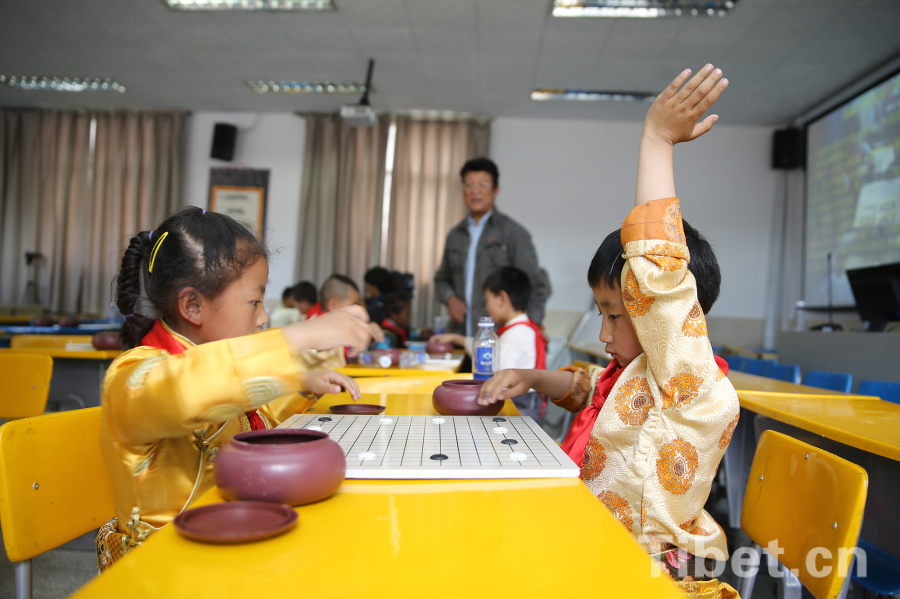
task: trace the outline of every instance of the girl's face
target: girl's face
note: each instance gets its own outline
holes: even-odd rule
[[[253,333],[269,321],[263,306],[263,301],[268,275],[268,261],[261,258],[250,266],[245,268],[238,279],[232,282],[219,296],[212,300],[204,300],[202,309],[202,323],[199,328],[200,343],[237,337]]]

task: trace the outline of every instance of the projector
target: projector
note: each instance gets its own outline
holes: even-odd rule
[[[355,105],[346,105],[341,107],[340,112],[341,118],[350,126],[375,126],[378,122],[377,114],[373,108],[366,104],[357,104]]]

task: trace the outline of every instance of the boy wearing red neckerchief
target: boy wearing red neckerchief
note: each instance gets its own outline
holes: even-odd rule
[[[479,403],[492,403],[533,388],[550,396],[559,405],[579,414],[562,447],[581,467],[581,478],[637,541],[676,579],[689,596],[728,596],[731,587],[712,579],[713,559],[727,560],[725,532],[703,508],[720,462],[739,418],[739,402],[724,365],[713,356],[704,316],[718,292],[718,271],[698,259],[705,251],[689,247],[690,228],[684,224],[674,186],[673,148],[676,143],[690,141],[709,131],[718,116],[698,120],[728,85],[721,72],[709,64],[685,84],[691,72],[686,69],[656,98],[645,119],[639,154],[636,206],[619,230],[607,237],[592,260],[587,278],[603,320],[600,336],[613,360],[606,369],[547,371],[510,370],[499,373],[484,385]]]

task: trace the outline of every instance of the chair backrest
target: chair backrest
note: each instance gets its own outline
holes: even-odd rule
[[[2,385],[0,407],[0,417],[8,420],[41,415],[46,407],[53,367],[53,360],[49,356],[34,354],[21,354],[9,351],[5,351],[0,354],[0,378]]]
[[[817,371],[810,371],[805,374],[804,383],[805,385],[847,393],[849,393],[852,385],[852,375],[848,373]]]
[[[729,369],[734,371],[745,372],[748,358],[744,356],[740,356],[735,354],[729,354],[725,359],[729,366]]]
[[[99,527],[107,520],[115,515],[112,488],[102,457],[99,441],[101,407],[49,414],[10,422],[0,427],[0,522],[5,548],[10,561],[17,562],[32,558]]]
[[[429,373],[425,372],[421,375],[414,376],[380,377],[362,377],[355,380],[359,387],[361,393],[385,393],[408,394],[425,394],[429,395],[446,380],[455,380],[471,378],[471,375]]]
[[[766,369],[763,376],[800,385],[801,380],[799,364],[785,364],[771,363]]]
[[[900,383],[896,382],[868,380],[865,380],[860,383],[857,393],[861,395],[869,395],[876,396],[885,401],[896,403],[900,403]]]
[[[795,569],[799,579],[817,599],[837,597],[849,573],[851,551],[857,546],[866,500],[868,477],[864,469],[844,459],[769,429],[760,438],[751,468],[742,508],[741,527],[753,541],[764,548],[775,539],[783,552],[777,559],[788,568]],[[807,559],[815,549],[820,555],[813,560]],[[830,567],[826,576],[821,574]],[[823,555],[823,549],[831,553]]]
[[[768,368],[776,363],[776,360],[768,359],[748,358],[745,364],[745,372],[754,375],[763,376]]]
[[[10,347],[14,349],[19,348],[60,348],[64,349],[68,343],[91,344],[93,337],[90,335],[45,335],[36,334],[32,335],[15,335],[10,338]]]

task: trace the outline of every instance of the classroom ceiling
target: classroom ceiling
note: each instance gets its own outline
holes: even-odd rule
[[[24,91],[0,85],[0,106],[214,110],[231,111],[331,111],[358,100],[358,95],[253,94],[246,80],[364,81],[367,58],[376,58],[371,104],[379,111],[448,111],[500,117],[642,120],[646,103],[538,102],[529,99],[532,89],[549,87],[627,91],[659,91],[685,66],[696,69],[709,61],[723,68],[732,85],[717,107],[723,123],[781,125],[900,53],[900,3],[896,0],[742,0],[726,18],[634,19],[551,18],[551,0],[335,0],[337,11],[320,13],[173,12],[159,0],[1,0],[0,5],[0,75],[113,78],[127,88],[127,93]]]

